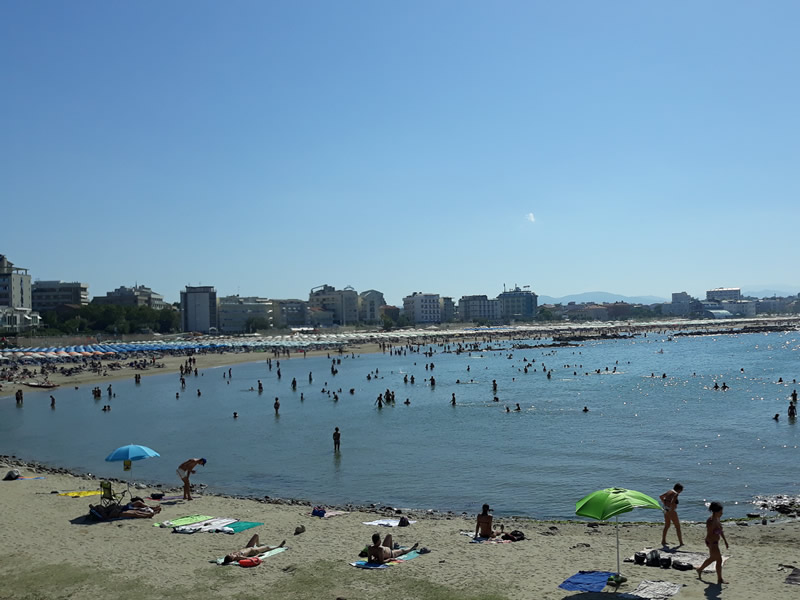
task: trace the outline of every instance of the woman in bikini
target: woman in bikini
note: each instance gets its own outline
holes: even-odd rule
[[[669,490],[659,497],[664,507],[664,520],[665,522],[662,534],[662,546],[667,548],[666,535],[669,529],[670,525],[674,525],[676,530],[679,546],[683,545],[680,521],[677,512],[677,507],[679,503],[678,495],[682,492],[683,488],[682,484],[676,483],[671,490]]]
[[[719,502],[711,502],[709,508],[712,515],[706,522],[707,528],[707,532],[705,542],[709,550],[710,557],[697,569],[698,577],[702,579],[702,573],[704,569],[712,563],[716,561],[716,571],[719,584],[727,583],[722,576],[722,557],[719,545],[720,537],[725,543],[727,549],[729,546],[724,534],[721,523],[721,519],[723,508]]]

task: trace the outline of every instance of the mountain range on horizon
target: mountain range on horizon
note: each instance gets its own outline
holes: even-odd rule
[[[538,295],[538,304],[566,304],[570,302],[581,303],[605,303],[624,302],[632,304],[642,304],[646,305],[659,303],[670,302],[672,299],[655,296],[629,296],[601,291],[592,291],[558,297],[543,295]],[[743,289],[742,296],[760,298],[797,296],[798,292],[792,292],[785,289],[773,289],[751,290]],[[696,297],[701,300],[705,299],[705,295]]]

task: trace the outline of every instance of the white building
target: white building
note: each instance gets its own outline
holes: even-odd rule
[[[461,297],[458,306],[459,319],[463,322],[468,322],[477,320],[498,321],[501,319],[501,302],[497,299],[490,299],[485,295],[470,295]]]
[[[0,329],[4,332],[18,332],[38,327],[40,322],[39,314],[32,309],[32,295],[31,278],[26,269],[14,266],[4,255],[0,255]]]
[[[706,301],[737,301],[741,300],[741,288],[715,288],[706,292]]]
[[[381,320],[380,307],[386,304],[383,294],[376,290],[369,290],[359,294],[358,303],[358,308],[359,320],[363,323],[376,323]]]
[[[428,324],[441,323],[441,313],[440,298],[438,294],[415,292],[403,299],[403,312],[410,322],[417,324]]]
[[[181,318],[183,332],[217,333],[218,329],[218,312],[216,292],[214,286],[186,286],[185,290],[180,292],[181,304]]]

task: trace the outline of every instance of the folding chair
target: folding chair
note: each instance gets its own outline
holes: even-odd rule
[[[102,481],[100,485],[102,493],[101,498],[101,505],[105,507],[115,504],[121,504],[125,494],[127,493],[127,489],[118,495],[114,493],[110,482],[106,481]]]

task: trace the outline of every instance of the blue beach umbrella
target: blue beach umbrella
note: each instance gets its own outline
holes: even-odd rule
[[[141,460],[146,458],[159,457],[159,453],[146,446],[131,444],[118,448],[108,455],[105,460],[108,462]]]

